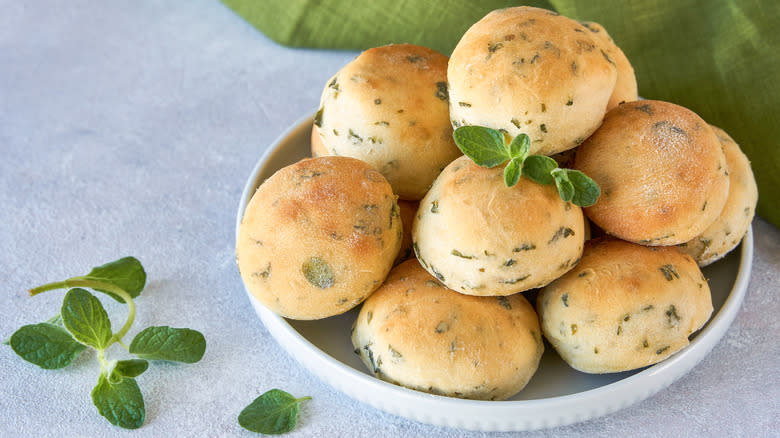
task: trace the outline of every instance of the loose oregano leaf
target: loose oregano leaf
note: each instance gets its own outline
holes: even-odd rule
[[[511,187],[517,184],[522,173],[523,166],[522,159],[518,158],[513,158],[509,162],[504,169],[504,179],[506,187]]]
[[[120,288],[129,294],[132,298],[136,298],[144,288],[146,280],[146,274],[144,269],[140,262],[135,257],[125,257],[120,259],[94,268],[86,276],[80,277],[76,277],[77,279],[97,281],[111,284]],[[125,302],[122,298],[108,291],[97,288],[95,290],[106,293],[121,303]]]
[[[456,129],[453,134],[454,141],[461,151],[479,166],[492,168],[505,162],[511,158],[505,145],[503,133],[490,128],[478,126],[463,126]]]
[[[587,207],[595,204],[601,193],[598,184],[592,179],[579,170],[565,169],[569,180],[572,184],[575,190],[572,202],[576,205],[583,207]]]
[[[204,336],[198,331],[186,328],[174,328],[166,326],[153,326],[145,329],[136,335],[129,347],[129,352],[139,358],[151,360],[163,360],[190,363],[198,362],[204,355],[206,344]]]
[[[567,202],[571,201],[574,195],[575,190],[573,184],[569,180],[566,172],[564,169],[556,168],[551,173],[554,180],[560,196],[562,200]]]
[[[540,155],[531,155],[525,159],[523,167],[523,175],[535,182],[539,184],[548,185],[553,183],[553,178],[551,174],[553,169],[557,168],[557,162],[553,159],[549,157]]]
[[[40,323],[32,325],[26,325],[17,330],[10,338],[9,343],[14,352],[25,360],[45,369],[56,369],[65,367],[87,347],[77,342],[73,338],[64,328],[48,323]]]
[[[312,399],[308,396],[297,399],[288,393],[278,389],[271,389],[258,397],[239,414],[238,421],[242,427],[251,431],[264,434],[282,434],[291,431],[296,425],[300,402]]]
[[[116,383],[127,377],[133,378],[138,376],[147,370],[149,364],[148,361],[141,359],[130,359],[128,360],[121,360],[116,363],[108,378],[110,383]]]
[[[526,159],[528,155],[530,147],[530,139],[527,134],[522,133],[517,136],[513,138],[509,146],[509,153],[512,159],[519,158],[521,162]]]
[[[77,341],[100,350],[107,347],[112,336],[111,323],[104,308],[98,299],[88,291],[80,288],[73,288],[66,294],[61,310],[62,319],[65,327]]]
[[[61,328],[65,327],[63,325],[62,319],[60,314],[58,314],[53,317],[43,322],[46,323],[51,324]],[[11,346],[10,345],[10,337],[1,342],[3,343],[2,344]]]
[[[143,398],[135,379],[128,377],[122,379],[115,383],[110,382],[105,374],[101,374],[98,382],[91,392],[92,399],[100,414],[113,424],[128,429],[136,429],[143,424],[145,416],[145,410]]]

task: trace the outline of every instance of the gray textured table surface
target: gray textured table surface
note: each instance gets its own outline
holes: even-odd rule
[[[90,267],[128,254],[140,258],[147,270],[150,282],[138,302],[138,315],[131,335],[149,324],[191,327],[204,332],[209,347],[199,364],[154,366],[138,379],[146,398],[147,418],[143,428],[129,432],[110,426],[94,409],[88,396],[99,370],[93,354],[86,354],[67,370],[44,371],[19,359],[8,347],[0,346],[0,436],[253,436],[236,424],[237,413],[261,392],[276,386],[314,399],[302,409],[299,427],[289,436],[482,436],[493,435],[429,426],[387,414],[350,399],[307,372],[274,342],[248,303],[234,263],[234,215],[244,182],[260,154],[287,126],[316,108],[325,80],[356,55],[351,52],[288,49],[273,43],[215,0],[178,1],[0,1],[0,276],[3,280],[0,337],[5,338],[21,325],[38,322],[57,312],[63,294],[54,292],[30,299],[25,290],[32,286],[86,271]],[[776,436],[780,430],[779,324],[780,230],[756,218],[754,266],[745,302],[726,336],[695,369],[659,394],[617,413],[580,424],[527,434],[531,436]],[[120,304],[103,301],[118,325],[126,313]]]

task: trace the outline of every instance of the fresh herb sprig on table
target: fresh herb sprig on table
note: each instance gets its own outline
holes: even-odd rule
[[[60,314],[42,323],[22,326],[6,342],[22,358],[45,369],[54,369],[66,367],[88,347],[96,350],[101,372],[97,383],[90,395],[99,413],[114,425],[129,429],[139,428],[144,423],[145,411],[143,398],[135,378],[148,369],[148,360],[160,360],[190,363],[198,362],[205,352],[206,341],[200,332],[186,328],[173,328],[165,326],[148,327],[137,334],[128,346],[121,340],[133,324],[135,313],[133,298],[137,298],[145,286],[146,274],[140,262],[132,257],[126,257],[92,269],[89,274],[43,285],[30,290],[31,296],[57,289],[69,289],[64,298]],[[128,306],[128,318],[118,332],[112,332],[110,319],[98,298],[84,288],[89,288],[106,294]],[[138,359],[118,360],[107,360],[104,352],[116,342]]]
[[[297,398],[286,392],[278,389],[271,389],[258,397],[239,414],[238,421],[244,429],[263,434],[283,434],[292,430],[296,424],[300,404],[312,398],[308,396]]]
[[[462,152],[479,166],[491,168],[508,162],[504,169],[504,180],[507,187],[512,187],[524,176],[540,184],[547,185],[555,183],[562,200],[583,207],[593,205],[600,195],[600,188],[591,178],[578,170],[559,168],[556,161],[550,157],[539,155],[529,155],[530,139],[525,133],[515,137],[507,145],[503,132],[494,129],[480,126],[461,126],[455,130],[453,135],[455,142]]]

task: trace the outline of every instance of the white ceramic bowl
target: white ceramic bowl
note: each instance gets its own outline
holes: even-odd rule
[[[508,401],[474,401],[438,396],[403,388],[372,377],[353,350],[350,339],[350,327],[357,315],[357,310],[318,321],[297,321],[284,319],[268,310],[247,291],[249,300],[271,335],[304,367],[330,385],[351,397],[392,414],[435,425],[483,431],[521,431],[566,425],[611,413],[645,399],[671,384],[695,366],[723,336],[732,322],[742,303],[750,276],[753,248],[752,227],[739,247],[723,259],[703,269],[711,288],[714,308],[712,318],[694,337],[689,346],[661,363],[631,372],[597,375],[581,373],[569,367],[548,344],[538,370],[525,389]],[[287,129],[263,154],[246,182],[238,210],[236,225],[237,233],[245,206],[258,186],[277,170],[310,155],[311,115]]]

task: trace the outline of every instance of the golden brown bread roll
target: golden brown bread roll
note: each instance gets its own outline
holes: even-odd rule
[[[396,202],[390,186],[381,174],[362,161],[346,157],[320,157],[304,160],[280,169],[259,187],[246,207],[240,227],[237,245],[237,262],[243,281],[253,296],[275,313],[294,319],[317,319],[343,313],[360,303],[380,285],[389,271],[400,247],[402,229]]]
[[[694,260],[674,247],[647,247],[607,237],[587,241],[581,262],[572,270],[543,289],[537,297],[537,306],[544,335],[564,360],[575,369],[589,373],[602,373],[626,371],[657,363],[688,345],[688,337],[706,323],[713,309],[708,284]]]
[[[520,294],[507,297],[477,297],[460,294],[446,288],[422,268],[416,260],[408,260],[392,270],[383,286],[366,300],[353,327],[352,340],[355,350],[372,373],[384,380],[417,390],[454,397],[491,400],[502,400],[520,391],[535,373],[544,349],[536,313],[526,299]]]
[[[674,245],[688,241],[703,231],[717,218],[725,203],[729,187],[728,169],[723,151],[713,130],[696,113],[677,105],[661,101],[643,100],[620,105],[607,114],[601,127],[578,149],[575,159],[575,168],[590,176],[601,187],[601,196],[593,206],[585,208],[585,215],[607,233],[632,242],[648,245]]]
[[[562,201],[554,185],[540,185],[524,177],[512,188],[505,186],[502,167],[486,168],[480,167],[464,156],[454,161],[443,171],[421,203],[412,230],[413,244],[419,261],[426,269],[453,290],[469,295],[508,295],[545,285],[573,267],[581,255],[584,238],[584,222],[581,207]]]
[[[604,116],[610,96],[615,88],[617,73],[615,62],[589,30],[577,22],[547,10],[529,7],[514,7],[493,11],[472,26],[463,36],[452,53],[448,67],[450,102],[450,116],[454,126],[477,125],[503,130],[513,137],[521,133],[529,135],[531,142],[530,154],[549,155],[575,147],[587,138],[599,125]]]
[[[401,199],[414,200],[421,199],[439,172],[451,161],[462,154],[453,141],[447,103],[447,57],[428,48],[407,44],[398,44],[369,49],[341,69],[325,86],[321,99],[321,106],[315,121],[320,138],[329,155],[351,156],[365,161],[381,172],[390,183],[394,191]]]

